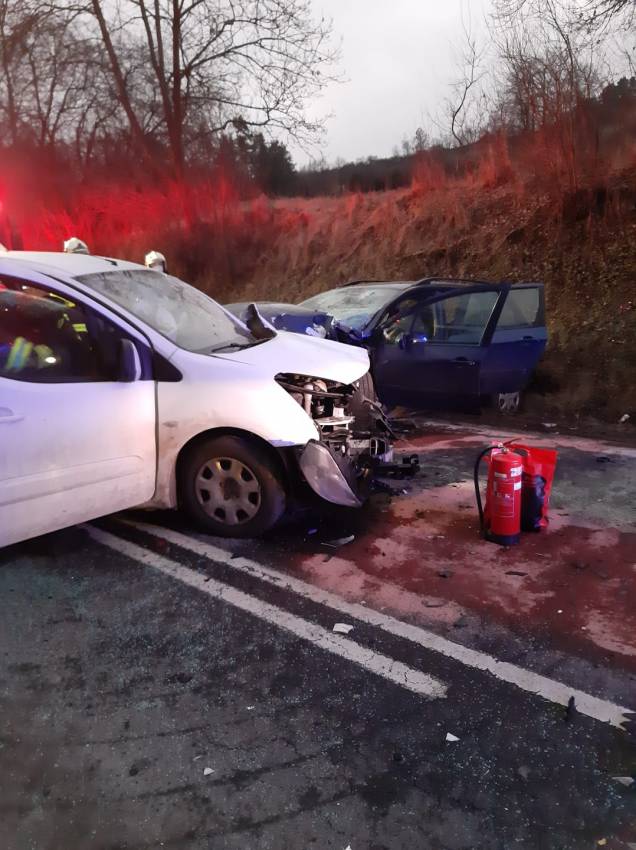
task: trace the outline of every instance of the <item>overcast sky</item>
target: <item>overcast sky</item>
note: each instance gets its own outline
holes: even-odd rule
[[[326,134],[322,152],[330,163],[340,157],[349,160],[370,155],[389,156],[405,135],[412,135],[420,125],[434,134],[428,115],[437,111],[446,93],[446,86],[454,74],[453,45],[461,45],[462,13],[472,19],[474,29],[480,29],[491,0],[314,0],[315,14],[332,18],[335,38],[342,40],[340,70],[345,82],[330,85],[319,101],[310,104],[310,114],[315,118],[332,112],[333,117],[325,122]],[[298,165],[304,165],[311,157],[292,143],[290,148]]]

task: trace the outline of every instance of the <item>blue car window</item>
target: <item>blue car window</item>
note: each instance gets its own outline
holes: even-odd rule
[[[405,334],[410,331],[418,307],[420,303],[419,300],[412,298],[405,298],[396,305],[393,305],[382,317],[378,326],[381,331],[383,341],[387,344],[394,345],[398,345]]]
[[[498,329],[515,328],[528,328],[539,327],[544,324],[543,306],[541,295],[541,291],[537,286],[518,289],[511,289],[508,294],[500,317],[497,325]]]
[[[479,345],[481,341],[499,296],[499,292],[474,292],[451,296],[424,306],[418,314],[412,329],[413,334],[426,337],[429,342],[436,343],[467,345]]]

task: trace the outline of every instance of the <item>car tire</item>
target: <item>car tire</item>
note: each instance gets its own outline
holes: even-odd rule
[[[180,464],[178,473],[179,505],[202,529],[217,536],[243,538],[258,536],[273,527],[282,517],[286,508],[286,492],[278,465],[266,450],[244,438],[229,435],[210,438],[197,443],[188,451]]]
[[[498,412],[504,415],[513,415],[519,412],[521,405],[521,392],[516,392],[514,393],[496,393],[493,397],[493,402],[495,407]]]
[[[368,404],[367,400],[377,405],[380,403],[375,389],[375,385],[370,370],[358,382],[358,386],[351,400],[349,407],[349,411],[355,418],[355,426],[356,430],[368,430],[372,429],[375,419],[373,413],[373,406]]]

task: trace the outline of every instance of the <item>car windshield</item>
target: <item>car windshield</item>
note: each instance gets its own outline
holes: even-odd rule
[[[79,276],[79,281],[128,311],[180,347],[193,352],[206,353],[244,348],[259,342],[240,322],[226,312],[220,305],[200,291],[176,278],[153,270],[116,270]]]
[[[410,284],[404,283],[403,285],[395,284],[388,286],[358,285],[344,287],[327,291],[301,302],[300,306],[314,310],[322,311],[332,316],[338,321],[358,331],[362,330],[376,313],[402,290],[407,288]]]

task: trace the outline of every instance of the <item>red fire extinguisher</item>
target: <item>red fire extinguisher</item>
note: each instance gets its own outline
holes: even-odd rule
[[[502,444],[486,448],[480,453],[475,464],[474,473],[475,490],[482,532],[487,540],[506,546],[517,544],[520,540],[521,524],[523,458]],[[482,504],[479,483],[479,469],[482,459],[489,454],[489,467],[485,505],[482,509]]]

